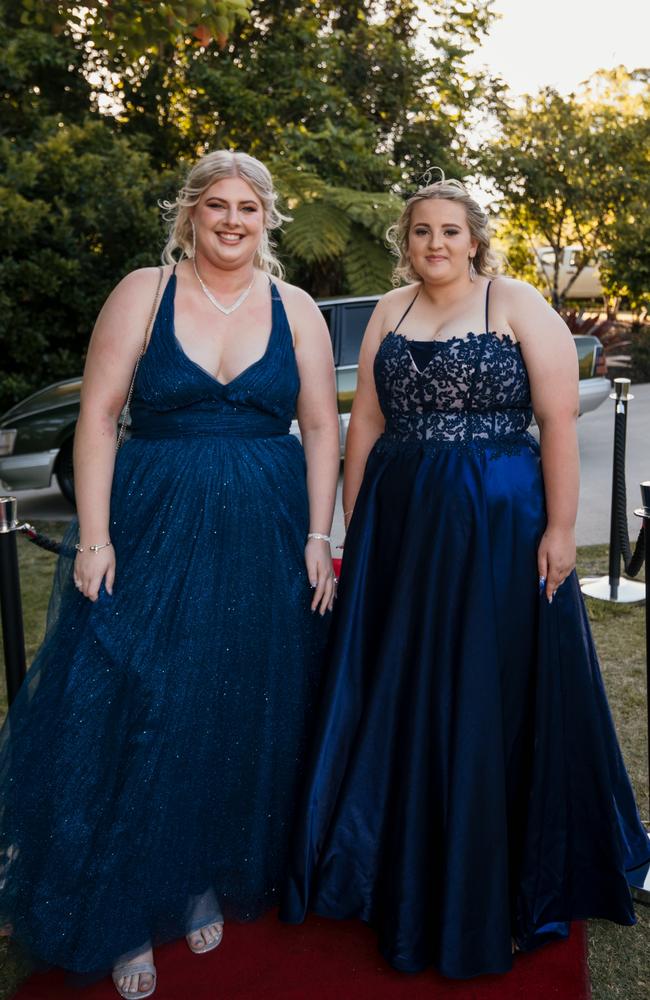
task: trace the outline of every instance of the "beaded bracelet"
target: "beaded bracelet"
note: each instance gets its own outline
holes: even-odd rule
[[[104,548],[111,546],[113,544],[109,541],[102,544],[93,544],[87,547],[91,552],[97,552]],[[75,548],[77,552],[82,553],[85,551],[85,547],[81,546],[79,543],[75,543]]]
[[[330,543],[331,539],[329,535],[324,534],[315,532],[310,532],[312,533],[308,533],[307,538],[310,539],[322,540]]]

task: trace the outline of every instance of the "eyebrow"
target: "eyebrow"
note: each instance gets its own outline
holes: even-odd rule
[[[443,222],[442,225],[444,227],[449,227],[453,226],[461,229],[462,224],[454,222]],[[429,222],[415,222],[411,224],[414,226],[430,226]]]
[[[211,195],[205,200],[215,200],[220,201],[226,204],[230,204],[229,199],[224,197],[215,195]],[[239,205],[248,205],[248,204],[257,206],[261,203],[253,199],[246,199],[236,202]]]

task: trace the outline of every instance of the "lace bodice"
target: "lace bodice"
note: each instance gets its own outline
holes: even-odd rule
[[[526,431],[532,419],[529,381],[519,345],[508,337],[489,332],[432,342],[431,359],[421,371],[416,367],[409,349],[409,339],[392,331],[384,338],[375,358],[374,373],[379,402],[386,421],[384,439],[460,443],[499,439]]]

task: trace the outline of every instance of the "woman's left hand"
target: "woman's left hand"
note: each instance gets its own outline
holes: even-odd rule
[[[311,604],[311,611],[319,610],[321,616],[325,614],[326,610],[332,610],[335,594],[336,582],[332,565],[330,544],[322,539],[308,539],[305,550],[305,560],[309,581],[314,591]]]
[[[556,591],[573,570],[576,564],[576,552],[575,533],[574,529],[547,527],[541,540],[538,550],[538,569],[540,581],[540,592],[545,592],[547,599],[551,604]]]

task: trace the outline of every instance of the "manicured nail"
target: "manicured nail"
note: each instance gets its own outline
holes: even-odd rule
[[[548,603],[550,606],[553,602],[553,600],[554,594],[550,594],[552,595],[548,598]]]
[[[540,575],[539,580],[539,589],[540,595],[543,591],[546,583],[546,577]]]

